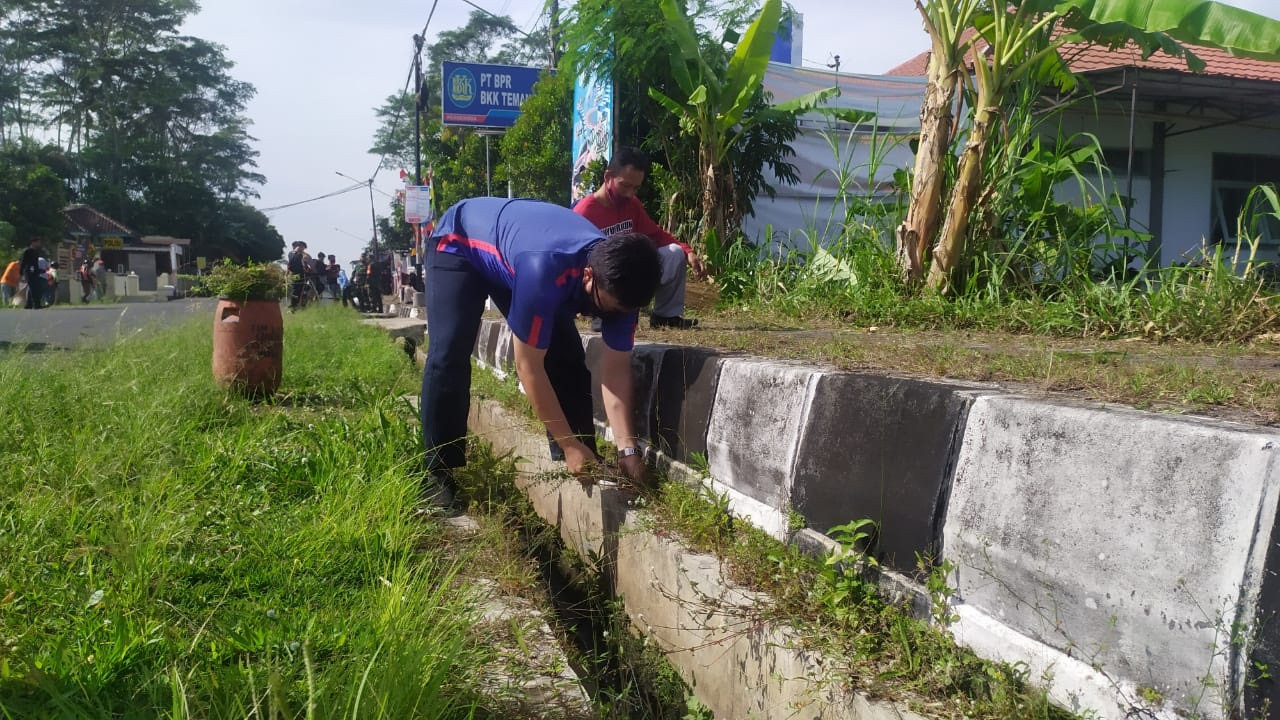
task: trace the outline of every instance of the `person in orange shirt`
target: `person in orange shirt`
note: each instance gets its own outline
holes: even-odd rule
[[[16,260],[8,263],[0,277],[0,307],[6,307],[10,305],[17,291],[20,280],[20,263]]]

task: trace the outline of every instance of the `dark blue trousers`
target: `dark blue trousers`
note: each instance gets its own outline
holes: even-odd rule
[[[447,478],[450,470],[465,465],[465,440],[470,399],[471,355],[475,345],[486,298],[491,298],[503,315],[509,315],[512,293],[504,286],[493,286],[464,257],[438,252],[429,241],[425,259],[428,345],[421,390],[420,414],[425,455],[425,469],[429,475]],[[555,318],[545,361],[548,378],[573,433],[594,451],[595,437],[590,374],[586,366],[583,345],[574,321],[575,313],[567,310]]]
[[[37,272],[27,272],[25,275],[28,286],[25,307],[27,309],[39,309],[45,307],[44,299],[48,286],[47,280]]]

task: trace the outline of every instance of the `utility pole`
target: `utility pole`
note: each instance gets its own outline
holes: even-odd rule
[[[561,55],[559,34],[560,36],[559,19],[560,9],[559,4],[559,0],[551,0],[549,10],[549,33],[551,68],[557,68]]]
[[[373,178],[371,177],[367,182],[370,200],[371,217],[372,239],[373,260],[376,262],[378,259],[378,242],[376,218],[375,203],[373,193]]]
[[[424,41],[423,36],[414,34],[413,38],[415,49],[414,68],[415,100],[414,127],[414,141],[415,163],[414,185],[422,185],[421,146],[420,130],[423,99],[421,71],[421,57]]]

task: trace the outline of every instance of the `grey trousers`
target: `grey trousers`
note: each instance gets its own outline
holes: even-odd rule
[[[653,314],[662,317],[675,317],[683,315],[685,308],[686,278],[687,255],[679,245],[672,244],[658,247],[661,265],[661,279],[654,298]]]

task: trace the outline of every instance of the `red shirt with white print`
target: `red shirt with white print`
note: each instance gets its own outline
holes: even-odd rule
[[[637,197],[633,196],[609,206],[605,205],[594,193],[583,198],[574,205],[573,210],[588,219],[600,229],[608,237],[624,233],[640,233],[654,240],[658,247],[675,244],[681,247],[687,254],[691,252],[690,246],[676,238],[652,220]]]

